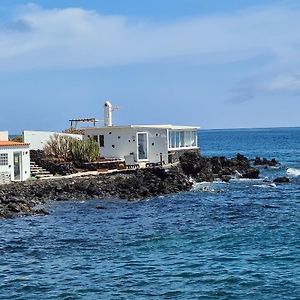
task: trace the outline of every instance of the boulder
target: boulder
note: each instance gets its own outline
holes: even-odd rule
[[[289,178],[288,178],[284,176],[283,177],[279,177],[274,179],[273,182],[276,183],[289,183],[290,182]]]
[[[242,178],[253,179],[258,179],[259,177],[259,172],[260,174],[259,170],[258,170],[254,168],[250,168],[246,170],[245,173],[242,174]]]
[[[227,175],[223,175],[221,178],[222,181],[225,182],[229,182],[231,178],[231,177]]]
[[[253,161],[252,159],[252,163],[256,166],[273,167],[279,166],[280,164],[277,160],[273,158],[270,160],[269,160],[265,158],[256,157]]]

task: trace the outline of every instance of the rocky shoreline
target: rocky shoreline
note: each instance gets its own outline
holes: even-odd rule
[[[61,201],[68,200],[100,199],[114,197],[131,200],[143,199],[162,195],[187,191],[191,189],[194,181],[199,182],[208,181],[210,182],[217,179],[228,182],[233,176],[238,177],[254,179],[259,178],[259,170],[251,165],[267,167],[280,164],[275,160],[260,159],[250,160],[241,154],[237,154],[236,158],[229,159],[222,157],[204,157],[194,152],[188,152],[180,157],[180,162],[178,166],[167,169],[155,167],[155,168],[133,170],[121,172],[116,174],[91,176],[89,177],[49,180],[39,180],[16,183],[0,186],[0,218],[9,218],[21,215],[46,214],[49,213],[40,206],[44,204],[49,200]]]

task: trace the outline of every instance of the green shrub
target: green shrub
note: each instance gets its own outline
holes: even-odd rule
[[[99,146],[97,142],[91,139],[85,140],[79,140],[69,137],[58,135],[57,134],[52,136],[45,146],[44,148],[45,154],[49,157],[59,159],[65,161],[88,162],[92,162],[98,159],[100,155],[100,150]]]

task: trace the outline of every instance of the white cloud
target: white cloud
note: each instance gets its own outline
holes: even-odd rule
[[[203,17],[180,21],[156,24],[132,20],[124,16],[102,15],[96,12],[78,8],[56,9],[49,10],[33,5],[28,5],[19,10],[12,20],[0,28],[0,70],[21,70],[59,68],[81,68],[113,66],[169,59],[197,57],[197,63],[223,63],[242,60],[261,55],[273,55],[278,62],[290,63],[290,53],[294,53],[293,59],[299,57],[300,23],[300,12],[281,7],[247,10],[232,14]]]
[[[300,73],[296,73],[294,74],[288,74],[280,75],[276,77],[268,82],[264,83],[261,88],[262,90],[272,92],[300,92]]]

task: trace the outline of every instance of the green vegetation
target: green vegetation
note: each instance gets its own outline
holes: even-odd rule
[[[83,162],[91,162],[95,161],[99,158],[100,152],[99,146],[97,142],[91,139],[85,140],[79,140],[69,137],[62,136],[58,135],[53,135],[47,143],[44,148],[46,156],[64,161]]]
[[[9,138],[10,141],[23,143],[23,136],[21,135],[19,136],[14,136]]]

